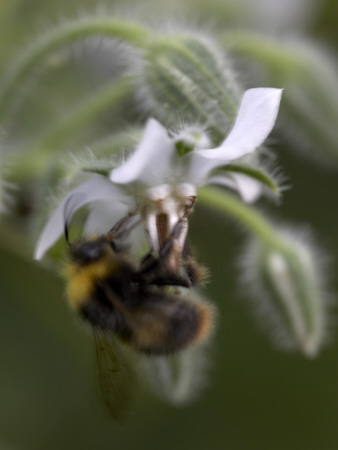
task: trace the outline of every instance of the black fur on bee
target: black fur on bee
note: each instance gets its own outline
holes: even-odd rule
[[[205,337],[210,327],[211,317],[210,307],[190,292],[191,278],[188,269],[181,274],[173,273],[168,267],[167,260],[172,257],[172,252],[176,251],[175,241],[179,236],[184,218],[176,224],[173,231],[162,247],[157,257],[150,254],[143,258],[139,266],[132,263],[126,254],[117,251],[113,237],[115,230],[92,239],[70,244],[70,258],[65,272],[67,280],[67,292],[70,303],[93,327],[112,332],[122,341],[138,351],[149,354],[169,354],[183,349]]]

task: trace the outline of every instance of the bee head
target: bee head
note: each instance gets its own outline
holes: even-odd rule
[[[69,248],[69,257],[74,262],[81,265],[86,265],[98,261],[106,255],[116,251],[115,245],[113,240],[115,235],[111,232],[99,236],[95,235],[88,239],[81,239],[71,243],[69,236],[69,224],[76,208],[76,204],[81,200],[84,195],[83,193],[76,193],[71,196],[65,204],[64,209],[64,233],[65,239]]]
[[[84,265],[100,260],[106,253],[108,251],[112,248],[107,240],[104,235],[87,240],[79,241],[73,244],[69,243],[70,257],[72,260]]]

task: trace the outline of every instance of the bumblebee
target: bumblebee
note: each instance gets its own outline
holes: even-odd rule
[[[201,340],[207,336],[211,322],[211,311],[209,306],[190,293],[189,287],[202,277],[190,257],[186,259],[186,266],[183,262],[184,275],[180,275],[169,270],[175,251],[175,245],[186,225],[186,218],[179,220],[170,235],[161,247],[158,257],[148,254],[137,267],[124,251],[119,251],[116,242],[116,235],[121,226],[119,222],[109,233],[90,239],[70,244],[69,259],[64,272],[67,281],[66,292],[71,306],[95,328],[111,333],[123,342],[139,352],[156,355],[171,354]]]
[[[105,234],[71,243],[69,241],[67,220],[65,223],[65,237],[69,247],[69,256],[64,269],[64,275],[66,279],[66,291],[69,303],[90,325],[93,331],[101,391],[110,415],[117,420],[123,419],[129,408],[132,386],[135,380],[132,369],[121,356],[119,342],[123,343],[139,353],[150,355],[170,355],[202,341],[208,336],[212,324],[213,310],[210,305],[191,294],[191,286],[200,283],[206,272],[192,260],[187,244],[182,245],[187,229],[187,217],[180,219],[167,238],[163,240],[158,255],[151,251],[138,263],[134,262],[121,244],[124,236],[129,234],[134,225],[130,225],[131,217],[127,215]]]

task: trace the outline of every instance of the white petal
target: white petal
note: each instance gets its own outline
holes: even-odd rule
[[[257,88],[248,90],[244,94],[234,126],[225,141],[221,144],[220,148],[225,157],[230,160],[239,158],[253,151],[262,144],[270,133],[275,123],[279,108],[282,93],[282,89],[266,88]]]
[[[127,215],[129,209],[127,205],[117,201],[112,202],[111,198],[103,200],[99,200],[92,203],[89,208],[89,212],[86,219],[85,227],[84,231],[85,235],[101,234],[105,233],[112,228],[114,224],[118,222],[121,218]]]
[[[75,211],[86,204],[95,200],[108,199],[115,199],[124,202],[128,202],[128,198],[118,187],[113,185],[107,178],[96,175],[94,177],[79,186],[66,195],[62,201],[53,213],[46,224],[41,234],[36,247],[34,255],[34,259],[41,259],[45,253],[57,240],[64,231],[65,220],[70,220]]]
[[[114,182],[120,184],[125,184],[133,182],[140,182],[148,186],[165,182],[167,175],[170,171],[171,160],[175,152],[175,147],[173,142],[169,137],[165,128],[155,119],[152,118],[148,120],[143,137],[138,147],[129,159],[119,167],[113,170],[110,175],[110,179]]]
[[[253,203],[259,198],[263,191],[262,183],[250,177],[243,174],[237,173],[233,173],[229,172],[225,175],[217,175],[213,176],[208,179],[208,184],[217,184],[228,187],[238,192],[242,198],[246,203]]]
[[[277,116],[282,93],[282,89],[266,88],[258,88],[247,90],[244,94],[235,123],[231,131],[227,137],[219,147],[211,150],[205,150],[198,152],[209,158],[215,158],[220,157],[229,160],[237,159],[247,154],[252,152],[263,143],[271,131],[275,123]]]
[[[232,173],[231,175],[235,181],[237,189],[243,200],[247,203],[252,203],[256,201],[261,195],[263,191],[263,187],[262,183],[244,174],[236,173]]]
[[[186,166],[189,168],[186,177],[186,181],[191,184],[195,185],[196,187],[200,187],[206,184],[208,178],[211,171],[216,168],[229,162],[229,161],[224,162],[218,158],[208,158],[203,154],[204,150],[202,151],[193,151],[189,153],[182,158],[186,160]],[[213,150],[208,150],[209,152]]]
[[[235,180],[230,177],[229,172],[223,175],[217,175],[213,176],[208,179],[208,185],[218,185],[227,187],[231,189],[236,190],[237,188],[235,181]]]
[[[225,164],[232,160],[237,159],[247,154],[252,152],[263,143],[273,128],[278,112],[282,91],[281,89],[267,88],[257,88],[246,91],[243,97],[235,123],[230,133],[221,145],[214,149],[205,149],[192,152],[191,170],[191,174],[190,178],[196,178],[199,185],[204,181],[207,174],[212,170],[217,167]]]

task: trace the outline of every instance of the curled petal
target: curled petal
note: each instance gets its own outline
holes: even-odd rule
[[[175,152],[175,147],[173,142],[169,137],[165,128],[155,119],[152,118],[148,120],[143,137],[138,147],[129,159],[119,167],[113,170],[110,175],[110,179],[114,182],[120,184],[125,184],[133,182],[139,182],[148,185],[162,184],[166,179],[170,171],[171,160]]]
[[[66,195],[49,219],[44,228],[39,238],[34,254],[34,258],[38,260],[42,258],[47,250],[56,242],[64,230],[65,220],[69,221],[75,212],[77,210],[86,204],[93,201],[107,199],[117,200],[121,202],[127,202],[128,198],[120,189],[104,177],[97,175],[79,186]]]
[[[237,159],[253,151],[263,143],[271,131],[275,123],[277,116],[281,99],[282,89],[266,88],[256,88],[245,91],[235,123],[230,133],[219,148],[223,155],[229,160]]]
[[[196,178],[199,185],[203,184],[208,174],[217,167],[225,164],[232,160],[237,159],[252,152],[263,143],[273,128],[278,112],[282,91],[281,89],[267,88],[258,88],[245,91],[235,123],[230,133],[220,146],[214,149],[207,149],[195,151],[191,156],[191,173],[190,178]]]
[[[247,203],[253,203],[259,198],[262,193],[262,183],[250,177],[243,174],[237,173],[228,173],[228,174],[212,176],[208,181],[208,184],[216,184],[225,186],[235,190],[239,193],[243,200]]]

